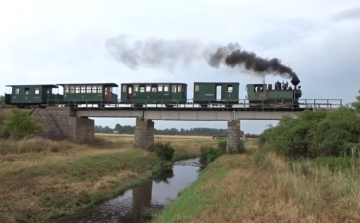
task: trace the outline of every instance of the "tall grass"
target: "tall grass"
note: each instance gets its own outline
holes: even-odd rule
[[[204,171],[196,182],[183,192],[181,197],[166,208],[162,215],[155,219],[154,222],[202,222],[206,223],[219,222],[327,222],[360,222],[360,179],[357,173],[360,167],[356,162],[357,158],[356,153],[345,161],[336,160],[335,162],[346,162],[346,165],[340,164],[341,168],[332,169],[325,165],[308,160],[298,161],[290,161],[265,149],[259,150],[253,145],[246,148],[246,154],[232,155],[224,155],[208,166],[207,171]]]

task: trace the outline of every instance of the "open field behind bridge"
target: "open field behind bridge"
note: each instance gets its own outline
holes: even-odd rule
[[[183,135],[156,135],[153,137],[158,138],[162,138],[179,139],[212,139],[213,136],[201,136]],[[132,137],[133,139],[134,135],[135,134],[125,134],[101,133],[95,133],[96,136],[110,138],[115,138]]]
[[[0,141],[0,223],[10,222],[41,222],[46,219],[65,214],[70,214],[77,210],[91,206],[98,201],[112,197],[126,188],[141,182],[145,178],[150,176],[153,171],[159,168],[160,160],[155,154],[142,149],[133,148],[133,137],[105,138],[97,135],[95,141],[89,144],[79,145],[63,141],[53,141],[35,138],[15,142],[5,141]],[[189,138],[185,139],[177,138],[156,138],[154,142],[171,142],[176,150],[174,160],[192,157],[197,155],[202,145],[216,145],[218,140]]]

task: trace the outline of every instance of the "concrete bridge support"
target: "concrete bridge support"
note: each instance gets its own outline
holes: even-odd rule
[[[154,122],[151,120],[145,119],[138,117],[136,119],[135,133],[134,140],[134,145],[137,147],[139,147],[147,149],[154,145],[154,132],[155,134],[154,126]]]
[[[45,109],[40,109],[40,108],[29,110],[28,114],[36,118],[44,127],[44,136],[48,138],[57,139],[63,139],[71,141],[77,143],[85,143],[93,139],[94,139],[94,120],[83,117],[80,118],[76,117],[76,111],[70,108],[66,107],[48,107]]]
[[[231,121],[228,121],[227,143],[226,148],[226,152],[229,153],[238,153],[239,151],[239,147],[241,138],[240,127],[240,120],[235,120]]]

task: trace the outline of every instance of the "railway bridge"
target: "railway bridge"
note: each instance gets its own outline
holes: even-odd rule
[[[71,107],[62,105],[52,106],[48,106],[45,108],[34,108],[28,111],[28,114],[33,116],[39,120],[44,126],[46,135],[53,138],[62,138],[81,143],[85,142],[94,138],[94,120],[89,118],[136,118],[136,123],[134,141],[135,146],[144,148],[148,148],[154,144],[154,120],[161,120],[184,121],[226,121],[228,124],[227,144],[228,150],[236,150],[240,140],[240,120],[279,120],[286,116],[296,118],[306,109],[314,110],[319,108],[331,111],[337,110],[342,104],[341,99],[336,103],[330,103],[327,98],[325,102],[317,102],[314,100],[308,103],[304,103],[298,108],[273,108],[262,106],[255,108],[251,108],[244,105],[234,106],[230,108],[222,107],[211,107],[203,108],[192,105],[184,105],[181,107],[168,108],[155,105],[142,107],[132,107],[121,104],[117,104],[110,106],[91,107],[86,105]]]

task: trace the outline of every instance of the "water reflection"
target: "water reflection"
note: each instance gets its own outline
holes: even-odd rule
[[[139,186],[127,191],[122,195],[114,199],[108,201],[96,207],[74,216],[58,219],[54,222],[80,223],[107,222],[107,223],[114,222],[146,222],[150,220],[153,215],[161,211],[164,207],[164,206],[177,197],[179,192],[185,188],[197,178],[199,167],[194,165],[188,166],[183,163],[173,167],[173,169],[165,170],[160,174],[152,179],[145,182]]]

